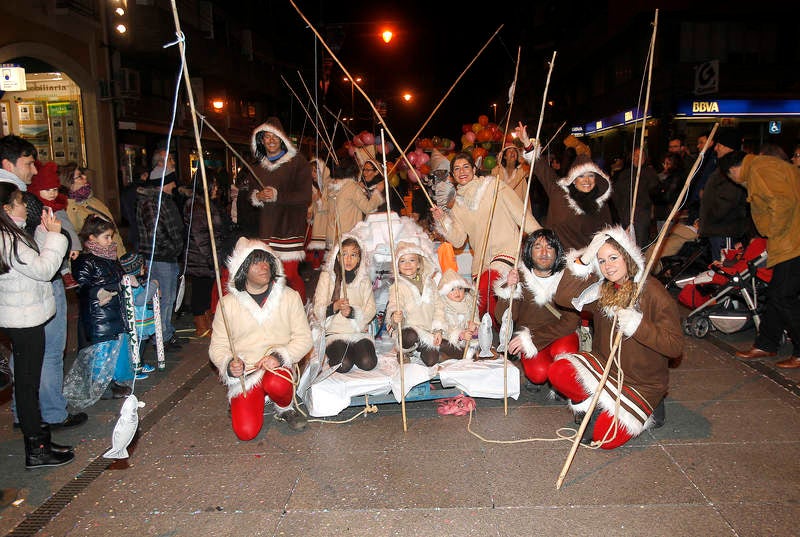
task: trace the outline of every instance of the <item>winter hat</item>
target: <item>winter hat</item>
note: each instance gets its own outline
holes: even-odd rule
[[[60,182],[58,172],[58,166],[55,162],[51,161],[44,163],[36,160],[35,165],[38,172],[33,178],[28,190],[38,196],[40,190],[47,190],[60,187]]]
[[[458,288],[462,288],[466,290],[470,290],[473,288],[471,284],[465,280],[462,276],[452,269],[447,269],[442,275],[441,279],[438,286],[438,291],[440,295],[444,296],[454,289]]]
[[[130,252],[123,255],[119,260],[125,274],[132,275],[139,275],[144,265],[144,259],[142,255],[135,252]]]
[[[736,151],[741,150],[742,142],[742,137],[741,133],[737,128],[731,127],[726,127],[718,130],[715,138],[715,142]]]

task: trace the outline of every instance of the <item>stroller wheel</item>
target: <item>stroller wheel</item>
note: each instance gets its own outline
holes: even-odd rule
[[[694,336],[698,338],[703,338],[707,335],[710,330],[710,322],[708,318],[700,316],[695,318],[692,322],[692,331]]]
[[[692,319],[688,318],[687,318],[682,321],[682,328],[685,335],[689,336],[693,336],[694,334],[692,327]]]

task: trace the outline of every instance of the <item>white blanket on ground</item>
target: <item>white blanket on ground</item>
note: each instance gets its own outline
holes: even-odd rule
[[[400,370],[395,353],[391,349],[391,341],[380,339],[375,343],[379,354],[378,365],[372,371],[362,371],[355,367],[347,373],[336,372],[323,380],[311,385],[306,394],[305,404],[311,416],[316,417],[335,416],[350,405],[352,397],[367,395],[385,395],[391,392],[396,401],[400,403]],[[504,397],[503,358],[476,362],[469,360],[449,360],[428,368],[415,356],[410,363],[403,365],[405,395],[415,386],[438,376],[444,388],[456,387],[469,396],[500,399]],[[520,392],[520,371],[512,364],[508,364],[506,376],[508,396],[517,400]]]

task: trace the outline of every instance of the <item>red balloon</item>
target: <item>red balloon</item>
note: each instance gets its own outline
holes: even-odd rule
[[[464,136],[466,139],[470,144],[474,143],[476,139],[476,135],[475,132],[469,131]]]
[[[487,142],[491,140],[492,138],[492,132],[488,129],[483,129],[476,133],[476,140],[479,142]]]
[[[489,119],[487,115],[480,115],[478,119],[478,123],[484,127],[488,125],[489,123]]]
[[[465,134],[472,131],[472,124],[468,123],[466,123],[462,125],[462,133]]]

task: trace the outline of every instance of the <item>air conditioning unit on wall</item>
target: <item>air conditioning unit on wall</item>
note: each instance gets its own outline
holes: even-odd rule
[[[141,93],[140,76],[138,71],[130,68],[120,68],[116,80],[117,95],[120,97],[139,97]]]

